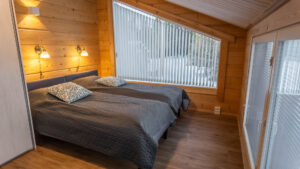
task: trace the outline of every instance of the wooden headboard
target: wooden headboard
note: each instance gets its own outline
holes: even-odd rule
[[[58,84],[72,81],[72,80],[80,78],[94,75],[98,76],[98,72],[97,70],[93,70],[91,71],[85,72],[72,74],[64,76],[62,76],[54,78],[47,79],[36,81],[31,82],[27,83],[27,85],[28,91],[29,91],[41,88],[47,87]]]

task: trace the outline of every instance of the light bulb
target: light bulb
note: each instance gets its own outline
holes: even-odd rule
[[[84,57],[88,56],[88,53],[85,49],[84,47],[81,53],[81,56],[86,56]]]
[[[40,58],[47,59],[45,58],[50,58],[50,56],[48,52],[47,53],[46,49],[43,49],[42,54],[41,52]]]

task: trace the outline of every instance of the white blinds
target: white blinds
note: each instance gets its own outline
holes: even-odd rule
[[[257,158],[260,139],[261,128],[263,111],[264,111],[264,105],[267,91],[269,82],[271,68],[270,65],[270,59],[272,55],[273,42],[266,42],[262,43],[255,43],[253,49],[252,53],[251,70],[249,78],[249,87],[247,96],[246,111],[245,128],[246,130],[247,140],[250,149],[252,162],[254,167]]]
[[[279,43],[278,54],[278,59],[276,64],[275,81],[273,88],[269,113],[269,115],[272,119],[269,147],[267,154],[267,169],[300,169],[300,89],[300,40],[289,40],[287,41],[283,41]]]
[[[300,48],[300,40],[296,40],[294,41],[289,41],[281,42],[280,45],[279,49],[280,55],[284,55],[281,60],[282,64],[282,68],[280,77],[282,78],[278,81],[280,81],[279,92],[283,93],[300,94],[300,83],[299,85],[300,79],[300,60],[299,56]]]
[[[114,15],[115,44],[116,60],[116,68],[117,76],[123,79],[162,83],[213,88],[217,87],[218,72],[220,45],[220,40],[215,39],[206,35],[193,31],[182,26],[177,25],[161,19],[154,16],[133,8],[121,3],[114,1],[113,5]]]

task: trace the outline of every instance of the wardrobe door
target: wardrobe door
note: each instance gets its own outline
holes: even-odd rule
[[[262,122],[266,96],[269,85],[270,76],[271,72],[271,68],[270,61],[272,56],[273,50],[273,39],[275,38],[275,34],[271,34],[261,38],[254,39],[252,47],[252,53],[248,86],[247,100],[245,110],[244,128],[248,147],[248,150],[252,166],[254,168],[257,159],[260,141]]]
[[[1,13],[0,18],[0,80],[0,165],[1,165],[23,153],[32,149],[36,146],[35,145],[32,132],[30,110],[28,104],[27,93],[25,85],[21,58],[20,55],[16,28],[12,2],[11,0],[0,0],[0,9]]]

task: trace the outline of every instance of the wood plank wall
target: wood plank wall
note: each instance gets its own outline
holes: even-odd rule
[[[112,18],[113,14],[112,13],[112,0],[98,0],[97,7],[98,18],[99,28],[99,38],[100,58],[100,65],[99,70],[100,76],[104,77],[107,76],[115,75],[115,66],[114,61],[115,57],[114,52],[114,45],[113,24],[113,20],[108,18]]]
[[[250,163],[246,146],[245,138],[244,133],[242,129],[244,116],[244,106],[246,103],[247,86],[248,82],[250,64],[251,54],[252,39],[257,36],[272,32],[277,31],[296,24],[300,24],[300,0],[291,0],[285,4],[270,15],[260,22],[252,27],[247,34],[247,41],[245,57],[243,81],[242,84],[242,90],[240,110],[240,123],[239,121],[240,127],[241,139],[243,155],[245,169],[250,169]]]
[[[20,40],[25,72],[27,81],[38,80],[40,77],[39,57],[34,50],[35,45],[39,44],[44,46],[52,57],[49,59],[41,59],[42,66],[43,78],[48,78],[72,73],[77,71],[77,67],[79,63],[79,56],[76,49],[77,44],[85,47],[90,56],[81,58],[79,71],[83,71],[97,69],[99,64],[99,50],[97,10],[96,8],[97,0],[14,0]],[[28,15],[28,7],[35,6],[39,8],[40,12],[40,16]]]
[[[228,54],[225,85],[224,101],[221,101],[216,95],[200,94],[197,92],[189,92],[192,102],[190,106],[191,109],[207,112],[213,112],[214,106],[218,105],[222,107],[222,113],[226,114],[237,115],[239,114],[240,106],[241,86],[242,82],[244,58],[245,54],[246,30],[227,23],[225,22],[191,10],[175,5],[164,0],[120,0],[123,2],[142,9],[173,21],[200,31],[211,34],[230,41],[228,49]],[[112,26],[107,24],[112,20],[109,7],[106,3],[111,3],[111,0],[98,0],[98,9],[100,27],[103,27],[103,32],[100,31],[103,35],[107,35],[111,34],[112,29],[108,29]],[[110,58],[114,58],[111,53],[107,53],[101,56],[100,60],[104,62],[99,69],[106,75],[114,75],[114,67],[109,67],[114,61]],[[110,40],[104,41],[100,40],[100,48],[107,51],[110,49],[109,44],[114,42]]]

